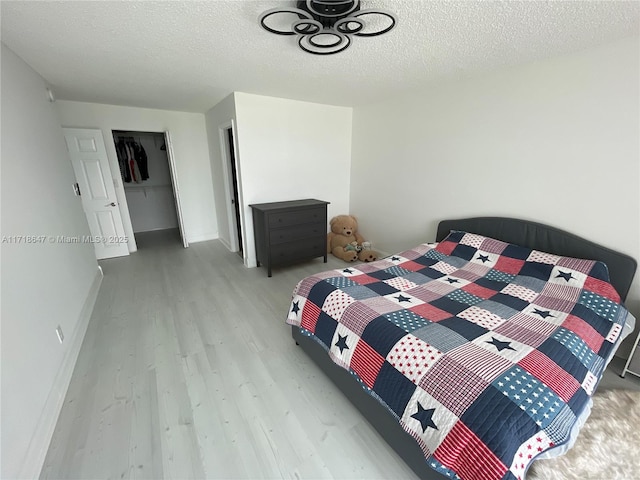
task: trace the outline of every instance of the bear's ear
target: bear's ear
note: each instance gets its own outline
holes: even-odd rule
[[[338,219],[338,217],[333,217],[330,221],[330,225],[333,226],[333,225]]]
[[[357,224],[357,220],[355,216],[353,215],[349,215],[349,216],[353,221],[354,222]]]

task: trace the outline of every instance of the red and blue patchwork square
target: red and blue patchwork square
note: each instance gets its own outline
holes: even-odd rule
[[[467,343],[448,353],[448,358],[459,363],[479,377],[483,379],[487,384],[491,382],[505,371],[512,367],[513,363],[509,360],[497,354],[487,350],[473,343]]]
[[[415,261],[408,261],[404,263],[403,262],[402,267],[405,269],[409,271],[416,272],[421,270],[426,266],[423,264],[418,263]],[[436,263],[435,261],[431,260],[430,259],[431,262]]]
[[[448,328],[458,333],[469,341],[471,341],[487,333],[487,329],[461,318],[455,316],[441,321],[439,324]]]
[[[381,296],[388,295],[399,291],[395,288],[382,281],[375,283],[370,283],[365,286]]]
[[[556,364],[561,365],[563,370],[580,384],[586,377],[588,370],[587,368],[573,352],[559,341],[554,338],[549,338],[538,347],[537,351],[540,353],[553,360]]]
[[[553,268],[548,281],[553,284],[557,284],[565,286],[571,286],[577,288],[582,288],[588,275],[579,271],[557,265],[553,267]]]
[[[422,327],[430,323],[428,320],[410,310],[401,309],[397,311],[388,313],[383,316],[388,319],[388,320],[409,333]]]
[[[528,416],[522,415],[520,407],[503,394],[502,390],[490,385],[466,411],[461,417],[461,420],[468,428],[502,463],[510,465],[520,445],[538,432],[538,427],[534,420]],[[484,414],[488,408],[496,412],[502,412],[498,417]],[[507,431],[512,433],[513,437],[500,435],[495,432]]]
[[[399,291],[404,291],[408,290],[417,286],[415,283],[402,276],[399,276],[392,279],[386,280],[384,282]]]
[[[520,480],[525,478],[525,473],[529,464],[534,458],[545,450],[554,446],[555,446],[554,442],[548,437],[544,431],[541,431],[520,446],[510,467],[510,472],[513,474],[514,478]]]
[[[461,421],[458,421],[447,436],[432,455],[441,463],[453,471],[461,478],[468,479],[501,480],[508,470],[505,464],[476,434]],[[467,460],[473,458],[472,463]]]
[[[479,249],[470,260],[472,264],[479,265],[483,266],[488,269],[494,268],[497,261],[500,257],[499,255],[488,252],[483,251]]]
[[[508,244],[502,241],[486,237],[482,243],[480,249],[489,253],[497,254],[501,255],[504,251],[508,245]]]
[[[336,328],[329,347],[329,355],[336,364],[346,369],[350,369],[350,364],[356,345],[359,340],[358,336],[344,325],[339,323]]]
[[[536,348],[544,342],[548,337],[548,335],[536,332],[527,328],[518,322],[511,319],[497,327],[494,331],[499,334],[523,344],[527,345],[533,348]]]
[[[479,396],[488,386],[487,382],[461,364],[448,357],[442,357],[422,378],[419,383],[420,388],[429,394],[453,413],[459,417]]]
[[[326,282],[340,289],[347,287],[353,286],[357,286],[358,284],[349,278],[341,275],[337,276],[333,276],[325,279],[325,283]]]
[[[372,290],[363,285],[355,285],[357,286],[347,287],[343,289],[344,293],[357,300],[363,300],[367,298],[372,298],[378,295]]]
[[[543,383],[519,366],[515,366],[502,374],[492,384],[495,388],[499,390],[523,411],[541,428],[545,428],[550,425],[555,418],[559,414],[564,403],[558,396]]]
[[[554,334],[552,338],[565,347],[569,351],[584,365],[586,369],[591,370],[595,362],[597,362],[600,357],[579,337],[573,332],[564,328],[559,327]]]
[[[406,335],[406,331],[391,323],[385,317],[379,317],[369,322],[360,337],[372,348],[382,356],[386,356],[398,341]]]
[[[480,307],[476,306],[472,306],[456,315],[459,317],[476,324],[488,330],[493,330],[506,321],[504,318]]]
[[[465,286],[461,289],[467,292],[473,294],[473,295],[482,299],[489,299],[497,293],[495,290],[488,288],[482,286],[475,283],[471,283]]]
[[[458,245],[458,243],[456,242],[451,241],[447,240],[444,240],[437,244],[436,251],[444,255],[450,255],[453,251]]]
[[[318,318],[313,332],[323,345],[324,344],[327,348],[330,348],[332,344],[332,340],[338,325],[338,322],[323,312],[321,312]]]
[[[610,283],[590,276],[585,280],[584,289],[592,292],[603,297],[615,302],[620,302],[620,297],[614,287]]]
[[[292,301],[290,305],[289,311],[287,319],[291,324],[296,325],[300,325],[303,310],[306,303],[306,298],[299,295],[294,295]]]
[[[364,285],[366,286],[373,283],[378,283],[381,281],[380,280],[369,276],[369,275],[364,274],[361,274],[351,277],[352,280],[356,282],[360,285]]]
[[[414,393],[416,386],[392,365],[385,361],[378,373],[373,389],[380,399],[386,403],[386,404],[397,417],[401,418],[409,401]]]
[[[502,282],[503,286],[509,283],[514,282],[514,280],[518,278],[515,274],[511,274],[494,269],[492,269],[487,273],[485,277],[478,280],[478,281],[482,280]]]
[[[543,335],[545,338],[552,334],[557,328],[559,324],[548,322],[538,316],[533,316],[529,314],[520,313],[510,318],[508,322],[519,325],[538,334]]]
[[[379,314],[370,308],[360,302],[350,304],[345,311],[345,313],[341,319],[341,323],[348,327],[352,331],[358,335],[361,335],[364,330],[371,321],[379,317]]]
[[[417,440],[426,456],[431,455],[453,427],[458,419],[455,414],[450,411],[433,397],[418,387],[409,401],[400,422],[405,426],[406,431]]]
[[[568,373],[550,358],[537,350],[533,350],[524,358],[519,361],[519,365],[537,378],[550,388],[562,399],[567,403],[580,387],[580,383],[572,375]]]
[[[310,290],[307,298],[311,302],[320,307],[324,304],[324,302],[328,295],[337,289],[335,286],[330,284],[323,280],[317,283]]]
[[[604,336],[582,319],[570,314],[561,325],[562,327],[575,333],[588,345],[591,350],[598,352],[604,340]]]
[[[552,311],[558,312],[562,312],[563,314],[567,314],[571,312],[575,306],[575,302],[574,301],[543,295],[545,294],[540,294],[536,299],[535,303],[531,303],[534,305],[545,308]],[[567,316],[565,315],[563,318]]]
[[[586,306],[600,316],[609,320],[613,321],[617,318],[621,308],[620,304],[613,302],[607,298],[591,292],[583,291],[578,301],[581,304]]]
[[[532,250],[530,254],[526,260],[529,262],[533,262],[553,265],[557,264],[562,257],[552,254],[535,250]]]
[[[567,285],[563,285],[555,283],[547,283],[543,289],[540,294],[548,297],[561,298],[565,300],[573,302],[575,304],[578,300],[582,289]]]
[[[517,275],[528,277],[536,278],[545,282],[549,280],[551,276],[554,267],[551,265],[543,264],[532,262],[525,262],[520,271]]]
[[[449,299],[465,304],[470,305],[475,305],[484,301],[483,299],[461,289],[456,290],[446,295]]]
[[[469,341],[457,333],[436,323],[431,323],[411,333],[415,336],[428,342],[442,352],[448,352],[468,342]]]
[[[522,313],[531,317],[543,320],[548,323],[558,326],[567,318],[568,314],[564,312],[545,306],[546,304],[553,304],[552,300],[546,299],[548,300],[541,302],[545,304],[545,305],[540,305],[536,303],[532,303],[523,310]],[[538,297],[537,301],[542,299]],[[522,315],[519,314],[515,316]]]
[[[502,335],[495,331],[491,331],[473,340],[474,344],[494,354],[504,358],[512,363],[516,363],[531,352],[534,348],[516,341],[508,337]]]
[[[474,282],[480,278],[484,277],[490,270],[490,268],[479,265],[469,263],[465,267],[460,269],[455,273],[456,277],[461,278],[470,282]]]
[[[456,315],[467,308],[469,306],[451,299],[444,297],[431,301],[431,305],[436,307],[444,311],[448,312],[452,315]]]
[[[361,339],[357,344],[351,359],[350,367],[362,380],[369,388],[373,388],[377,376],[384,362],[384,358],[380,355],[364,341]]]
[[[341,290],[335,290],[327,296],[322,306],[322,311],[326,313],[336,320],[340,321],[341,317],[348,306],[356,300]]]
[[[435,347],[408,333],[398,341],[386,356],[386,360],[406,377],[414,383],[417,383],[438,360],[442,356],[442,352]]]
[[[408,292],[414,297],[418,298],[424,302],[428,303],[438,298],[440,298],[444,295],[432,291],[429,286],[434,282],[429,282],[429,283],[412,288]]]
[[[321,312],[319,307],[313,302],[307,301],[304,306],[301,317],[301,327],[313,333],[314,333],[316,329],[316,325]]]
[[[365,299],[361,301],[362,304],[375,311],[380,315],[384,314],[401,309],[397,302],[390,301],[385,297],[381,297],[376,297]]]
[[[524,260],[501,256],[497,261],[493,270],[498,270],[498,271],[513,275],[518,275],[525,263]]]

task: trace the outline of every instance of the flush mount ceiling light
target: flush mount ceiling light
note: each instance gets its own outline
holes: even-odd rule
[[[326,55],[338,53],[349,47],[352,36],[367,37],[377,36],[388,32],[396,26],[396,16],[387,10],[373,9],[361,9],[360,0],[297,0],[296,8],[290,7],[275,8],[265,11],[259,18],[261,26],[268,31],[279,35],[298,36],[298,43],[301,49],[309,53],[320,55]]]

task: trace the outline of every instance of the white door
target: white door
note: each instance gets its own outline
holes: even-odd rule
[[[91,236],[91,240],[94,245],[97,259],[102,259],[129,255],[128,245],[118,204],[108,159],[101,130],[95,129],[85,129],[63,128],[67,146],[80,191],[81,200],[88,222]]]
[[[164,132],[166,149],[169,165],[175,203],[179,229],[184,248],[187,248],[189,245],[185,235],[183,219],[180,200],[180,193],[176,175],[176,169],[175,162],[170,135],[168,131]]]

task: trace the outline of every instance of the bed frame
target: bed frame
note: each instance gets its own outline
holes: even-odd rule
[[[518,219],[499,217],[479,217],[455,220],[443,220],[438,225],[436,241],[440,241],[446,237],[452,229],[478,234],[557,255],[598,260],[603,261],[608,267],[612,283],[624,301],[629,291],[638,263],[629,256],[602,246],[565,231],[539,223]],[[427,480],[438,480],[447,478],[429,467],[426,462],[422,451],[413,438],[403,430],[399,424],[380,403],[364,391],[349,372],[333,363],[323,348],[311,338],[302,334],[298,327],[292,327],[292,335],[296,342],[317,364],[355,406],[384,439],[420,478]]]

